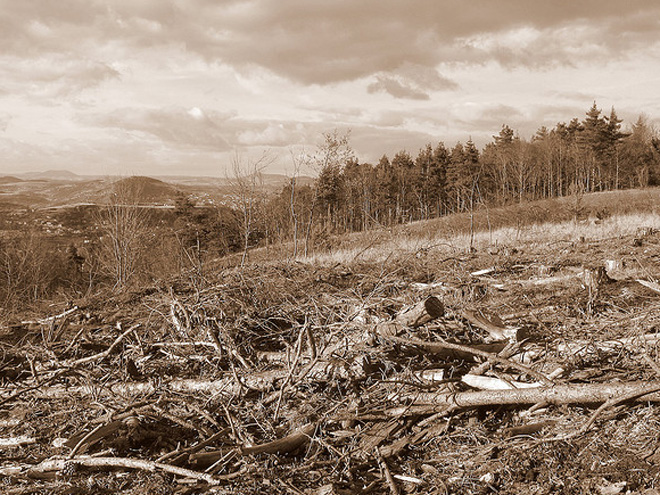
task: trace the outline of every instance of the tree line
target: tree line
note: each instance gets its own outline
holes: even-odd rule
[[[551,129],[542,126],[531,139],[525,139],[506,124],[481,151],[471,139],[448,148],[443,142],[427,144],[414,155],[404,149],[390,158],[384,154],[377,164],[359,163],[351,148],[348,135],[335,132],[324,134],[324,141],[315,154],[304,158],[319,171],[314,185],[299,186],[295,174],[276,199],[271,200],[266,207],[268,214],[263,227],[264,233],[274,238],[302,241],[319,232],[338,234],[365,230],[472,210],[481,205],[497,205],[566,196],[571,194],[643,187],[660,184],[660,144],[654,128],[643,115],[625,131],[614,108],[605,116],[595,102],[582,120],[575,118],[568,123],[559,123]]]

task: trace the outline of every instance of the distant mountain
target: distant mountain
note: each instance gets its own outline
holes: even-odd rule
[[[25,180],[43,180],[66,181],[76,181],[89,180],[90,178],[76,174],[67,170],[50,170],[42,172],[31,172],[20,174],[17,176]]]

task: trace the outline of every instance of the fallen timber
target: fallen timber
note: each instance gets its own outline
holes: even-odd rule
[[[421,393],[408,396],[398,396],[400,400],[408,400],[412,402],[408,405],[388,410],[388,415],[399,415],[413,414],[420,415],[482,406],[503,405],[519,405],[542,404],[554,405],[573,404],[598,404],[607,402],[618,398],[633,397],[640,402],[660,402],[660,381],[635,381],[616,383],[585,383],[561,384],[543,387],[501,390],[471,391],[448,394]]]

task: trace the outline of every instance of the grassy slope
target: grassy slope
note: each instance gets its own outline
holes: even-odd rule
[[[638,229],[647,228],[660,229],[660,188],[586,194],[580,199],[570,197],[518,204],[494,208],[481,207],[474,213],[472,246],[477,249],[517,247],[524,244],[541,244],[584,239],[594,240],[634,234]],[[449,253],[469,250],[471,241],[470,214],[463,213],[386,229],[348,235],[330,240],[330,251],[311,256],[308,261],[335,263],[345,263],[353,261],[375,261],[389,258],[393,255],[436,249]],[[261,258],[255,253],[254,260]]]

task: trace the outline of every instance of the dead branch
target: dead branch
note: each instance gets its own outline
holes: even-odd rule
[[[502,358],[496,355],[478,348],[440,341],[436,342],[428,342],[413,338],[407,339],[396,337],[389,337],[389,340],[400,344],[420,347],[429,352],[437,353],[442,355],[446,355],[447,351],[454,351],[470,355],[474,355],[483,357],[490,361],[521,371],[529,375],[546,384],[552,384],[552,381],[540,373],[528,367],[517,362]],[[500,348],[493,351],[496,352],[500,351],[506,346],[502,344]]]
[[[580,341],[563,343],[557,346],[557,351],[562,354],[567,354],[573,356],[578,356],[583,357],[591,354],[602,353],[616,353],[626,348],[633,350],[637,350],[646,346],[653,346],[660,343],[660,334],[653,333],[607,341],[597,342]]]
[[[593,412],[588,421],[578,429],[568,435],[556,437],[550,440],[568,440],[579,436],[587,432],[595,422],[597,418],[602,412],[611,407],[646,395],[652,392],[657,392],[660,388],[660,382],[656,382],[657,386],[654,387],[650,386],[633,389],[627,393],[611,397]]]
[[[53,322],[58,319],[66,317],[73,313],[79,309],[77,306],[75,306],[57,315],[52,316],[38,320],[22,321],[21,324],[24,325],[44,325]]]
[[[84,396],[93,395],[99,396],[114,395],[149,395],[161,391],[180,393],[213,395],[220,394],[231,396],[239,395],[243,387],[235,382],[233,376],[217,380],[205,380],[185,379],[159,383],[145,382],[116,383],[105,385],[85,385],[73,387],[58,386],[40,388],[37,394],[41,397],[64,397],[72,395]],[[285,372],[277,371],[254,373],[242,377],[242,381],[249,385],[252,390],[266,391],[271,389],[275,381],[286,376]]]
[[[45,477],[50,473],[65,470],[70,465],[94,468],[118,468],[149,471],[150,472],[161,471],[186,478],[203,481],[211,485],[219,485],[221,478],[168,464],[139,459],[112,457],[94,457],[80,456],[71,459],[63,458],[48,459],[36,465],[19,466],[0,468],[0,474],[7,476],[18,476],[23,475],[29,478],[39,479]]]
[[[0,447],[14,447],[30,445],[38,443],[36,438],[24,435],[9,437],[0,437]]]
[[[388,467],[386,462],[380,452],[377,446],[374,450],[377,462],[384,475],[392,495],[399,495],[399,491]]]
[[[116,339],[109,348],[104,351],[97,354],[66,363],[66,366],[70,367],[74,367],[91,362],[100,361],[106,358],[112,354],[126,336],[142,325],[139,323],[132,326],[118,337]]]
[[[243,455],[267,453],[270,454],[286,454],[294,452],[310,441],[311,437],[318,426],[314,423],[310,423],[296,430],[292,433],[280,439],[264,444],[248,447],[241,447],[240,450]]]

